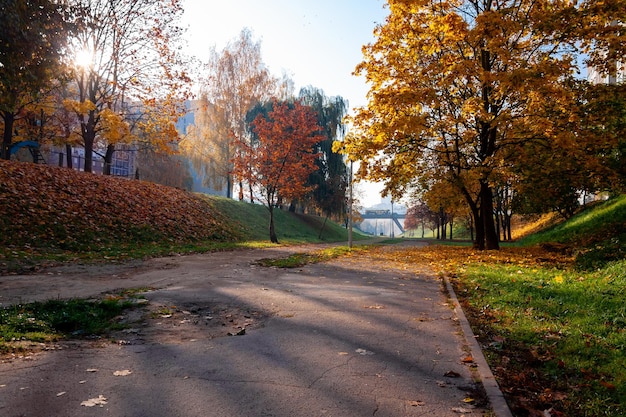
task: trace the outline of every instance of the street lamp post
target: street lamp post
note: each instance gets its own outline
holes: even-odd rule
[[[352,229],[353,217],[353,184],[352,186],[353,178],[353,161],[350,161],[349,192],[349,200],[348,205],[349,203],[348,222],[348,245],[351,250],[353,243]]]
[[[391,200],[391,225],[390,238],[393,239],[394,237],[394,217],[393,204],[393,200]]]

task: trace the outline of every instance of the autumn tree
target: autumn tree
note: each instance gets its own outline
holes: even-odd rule
[[[596,145],[586,151],[594,151],[594,158],[601,160],[593,166],[600,167],[601,172],[593,177],[600,180],[595,185],[601,189],[606,189],[616,193],[623,193],[626,189],[626,83],[617,84],[605,85],[604,84],[594,85],[587,89],[583,98],[584,105],[578,121],[585,129],[585,134],[591,138],[585,141]]]
[[[188,87],[190,80],[182,67],[183,61],[178,48],[183,30],[176,24],[183,12],[180,0],[73,0],[75,4],[88,11],[83,19],[82,30],[70,41],[76,53],[75,81],[77,86],[77,98],[66,101],[66,107],[76,114],[85,151],[85,171],[91,172],[93,153],[96,149],[102,152],[105,162],[105,174],[118,143],[143,142],[162,151],[171,151],[170,144],[178,140],[175,123],[184,110],[183,105],[188,96]]]
[[[196,111],[197,118],[194,125],[189,131],[184,144],[185,151],[192,161],[195,170],[201,173],[206,184],[218,189],[225,188],[227,197],[232,197],[234,190],[232,175],[232,159],[238,151],[237,144],[245,144],[249,139],[250,134],[246,120],[246,115],[256,104],[267,101],[277,93],[281,86],[288,89],[289,81],[284,78],[282,83],[272,76],[262,60],[260,41],[254,41],[250,29],[244,29],[236,40],[229,43],[220,53],[213,49],[208,63]],[[239,186],[239,198],[243,199],[244,186],[242,182]]]
[[[206,93],[202,93],[198,99],[194,100],[192,109],[194,116],[194,123],[188,127],[184,138],[181,142],[181,151],[189,160],[196,174],[201,180],[203,186],[219,192],[223,192],[230,197],[232,193],[232,187],[230,153],[231,141],[230,132],[225,122],[225,116],[222,110],[209,101]]]
[[[53,88],[58,86],[65,73],[64,58],[67,50],[66,45],[67,37],[76,27],[71,18],[72,12],[66,3],[49,0],[0,0],[0,113],[3,123],[3,136],[0,158],[8,159],[17,120],[40,113],[35,107]]]
[[[431,225],[433,224],[433,220],[436,215],[428,206],[425,202],[419,201],[407,209],[404,225],[405,230],[410,231],[421,229],[421,237],[424,238],[425,234],[425,228],[428,224],[429,229],[434,229]]]
[[[551,141],[547,138],[539,138],[520,147],[518,155],[526,164],[514,166],[512,186],[514,190],[512,205],[517,212],[525,214],[544,213],[550,211],[557,212],[566,219],[573,216],[577,211],[584,196],[599,192],[622,193],[626,186],[626,179],[624,167],[624,155],[626,132],[626,86],[620,85],[589,84],[585,82],[575,82],[572,88],[576,95],[576,104],[572,109],[569,119],[561,121],[560,129],[563,136],[570,135],[569,140]]]
[[[313,187],[307,184],[307,178],[316,168],[315,160],[320,156],[314,150],[316,144],[324,139],[317,123],[315,111],[299,102],[279,102],[275,100],[271,104],[271,110],[266,114],[260,113],[252,123],[254,140],[239,140],[237,144],[241,151],[234,160],[234,174],[236,178],[249,184],[257,192],[269,211],[269,233],[271,242],[278,243],[274,222],[274,210],[281,199],[296,199],[311,191]]]
[[[591,63],[603,63],[591,46],[604,48],[604,58],[616,59],[615,49],[624,53],[624,35],[615,21],[624,22],[624,7],[613,7],[603,2],[584,2],[461,0],[448,1],[418,0],[390,0],[390,13],[385,23],[375,30],[376,42],[364,47],[364,61],[356,68],[356,74],[365,76],[370,85],[369,102],[352,120],[360,134],[346,144],[347,152],[363,160],[361,175],[371,179],[386,181],[386,191],[400,196],[407,188],[417,186],[424,177],[435,177],[456,187],[471,211],[476,230],[475,247],[496,250],[499,246],[494,217],[493,187],[497,179],[505,177],[512,167],[529,163],[518,157],[518,150],[529,142],[547,141],[564,149],[579,149],[575,136],[579,128],[564,132],[563,127],[577,105],[571,85],[576,72],[576,55],[582,51],[591,53]]]

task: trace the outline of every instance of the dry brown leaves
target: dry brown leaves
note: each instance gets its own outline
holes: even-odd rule
[[[428,246],[394,251],[379,251],[379,256],[384,259],[409,266],[427,265],[436,271],[442,273],[451,273],[470,264],[510,264],[522,267],[545,266],[563,266],[573,262],[574,258],[557,251],[552,251],[543,247],[508,247],[495,251],[482,251],[469,247],[437,245]]]
[[[0,165],[0,243],[9,246],[50,246],[68,249],[74,249],[83,247],[96,248],[109,242],[130,241],[149,241],[153,239],[168,239],[172,241],[211,240],[235,239],[227,226],[225,218],[211,206],[209,202],[189,192],[146,182],[98,175],[62,168],[3,160]]]

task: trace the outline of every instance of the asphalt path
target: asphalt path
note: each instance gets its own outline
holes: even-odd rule
[[[264,268],[255,263],[258,259],[283,256],[298,248],[275,248],[164,258],[126,266],[66,267],[36,275],[0,277],[0,303],[4,305],[53,298],[90,297],[121,288],[150,288],[143,294],[149,302],[126,317],[129,328],[104,340],[64,342],[33,354],[5,358],[0,365],[0,417],[111,416],[317,417],[394,416],[469,416],[492,415],[490,409],[481,403],[480,384],[456,315],[440,280],[425,266],[401,267],[374,255],[358,255],[295,269]],[[401,251],[401,247],[389,247],[387,251]]]

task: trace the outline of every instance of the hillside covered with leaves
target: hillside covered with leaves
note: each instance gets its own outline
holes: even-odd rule
[[[7,256],[30,252],[34,255],[40,253],[57,254],[65,252],[105,251],[113,245],[129,246],[157,242],[167,242],[178,243],[209,240],[219,242],[236,240],[241,237],[234,232],[228,220],[207,200],[185,191],[146,182],[97,175],[66,169],[27,163],[4,161],[0,162],[0,245],[11,250]]]
[[[96,249],[113,241],[125,240],[132,241],[207,239],[224,240],[237,238],[229,230],[222,215],[204,200],[185,191],[152,183],[84,173],[72,170],[34,164],[0,161],[0,226],[4,232],[0,238],[0,243],[7,245],[41,246],[56,247],[60,249],[79,249],[89,240],[89,248]]]
[[[266,207],[203,194],[197,194],[148,182],[98,175],[44,165],[0,160],[0,274],[10,272],[26,272],[54,262],[85,260],[120,260],[181,253],[200,252],[249,245],[268,244],[268,211]],[[277,233],[281,242],[293,243],[346,240],[347,230],[332,222],[316,216],[297,214],[279,210],[276,214]]]

